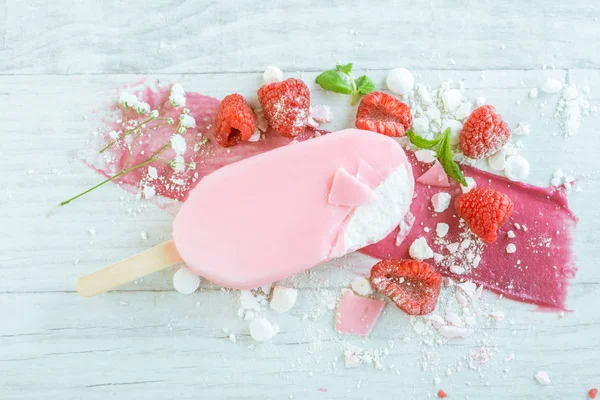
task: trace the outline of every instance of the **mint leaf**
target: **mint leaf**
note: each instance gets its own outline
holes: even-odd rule
[[[365,75],[361,76],[361,77],[357,78],[355,82],[356,84],[357,89],[356,89],[359,94],[361,94],[365,95],[374,91],[375,90],[375,86],[371,79],[369,78]]]
[[[410,140],[412,144],[422,149],[431,149],[440,143],[444,136],[443,134],[439,136],[435,139],[431,140],[426,139],[418,135],[411,131],[407,131],[405,134]]]
[[[452,151],[450,145],[450,129],[446,129],[446,130],[441,136],[442,138],[439,144],[437,151],[437,155],[440,162],[444,170],[449,177],[460,184],[464,186],[468,186],[464,176],[459,166],[454,160]]]
[[[349,95],[353,93],[352,87],[334,70],[329,70],[322,73],[316,78],[316,82],[324,89],[330,91]]]
[[[352,63],[349,63],[345,65],[336,65],[336,70],[341,72],[347,75],[350,75],[353,65]]]
[[[373,92],[375,90],[375,86],[371,79],[364,75],[355,80],[351,73],[353,65],[352,62],[344,65],[336,65],[336,70],[329,70],[322,73],[316,78],[316,81],[323,89],[352,96],[351,104],[355,104],[359,100],[360,96]]]

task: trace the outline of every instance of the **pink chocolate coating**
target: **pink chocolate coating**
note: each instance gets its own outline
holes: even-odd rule
[[[400,166],[406,166],[412,180],[411,167],[401,146],[391,138],[371,132],[349,129],[296,144],[287,146],[226,166],[207,176],[193,189],[174,221],[173,235],[177,249],[184,260],[195,273],[223,286],[241,289],[249,289],[276,281],[307,269],[328,259],[352,207],[332,204],[328,200],[334,177],[341,167],[355,177],[361,162],[366,163],[380,175],[386,177]]]

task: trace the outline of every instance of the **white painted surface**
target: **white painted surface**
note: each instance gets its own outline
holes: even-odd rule
[[[593,45],[600,39],[599,8],[591,2],[476,2],[378,2],[378,7],[346,1],[233,2],[101,2],[91,1],[31,2],[0,0],[0,169],[2,173],[0,252],[0,399],[99,399],[172,398],[301,399],[426,398],[436,392],[431,373],[422,371],[421,344],[396,342],[380,371],[364,366],[351,370],[343,369],[342,347],[346,342],[367,349],[383,349],[393,339],[413,331],[405,316],[388,306],[369,339],[338,336],[332,329],[333,314],[324,303],[353,281],[354,271],[371,265],[365,257],[353,255],[295,279],[299,292],[296,308],[276,318],[281,330],[271,342],[251,348],[246,323],[235,315],[239,306],[236,294],[224,293],[202,281],[201,291],[187,297],[172,290],[171,270],[94,299],[81,299],[74,291],[75,278],[169,238],[172,217],[150,204],[134,217],[126,209],[141,207],[131,196],[114,186],[105,187],[45,218],[52,206],[99,179],[75,157],[98,125],[100,107],[111,99],[120,84],[151,76],[220,98],[233,91],[254,97],[265,65],[276,65],[299,76],[312,83],[317,72],[339,61],[353,61],[357,67],[379,70],[369,73],[382,88],[388,67],[410,67],[418,83],[436,84],[447,78],[465,79],[471,100],[484,95],[488,104],[494,104],[513,128],[519,122],[529,123],[533,133],[523,139],[532,170],[527,182],[546,185],[557,167],[574,172],[585,191],[569,198],[581,220],[576,237],[579,272],[569,292],[568,306],[575,311],[560,319],[556,314],[533,312],[534,307],[505,300],[498,301],[508,323],[490,332],[498,346],[492,368],[443,376],[441,385],[453,398],[490,399],[582,399],[589,388],[599,385],[600,317],[597,304],[600,293],[598,206],[600,173],[596,150],[600,148],[600,117],[586,118],[577,136],[567,139],[551,135],[559,130],[552,116],[556,97],[528,98],[529,90],[552,76],[590,85],[594,104],[600,103],[600,54]],[[330,103],[336,119],[328,129],[352,126],[353,114],[347,97],[324,93],[313,85],[313,104]],[[452,365],[471,348],[481,347],[484,337],[475,335],[453,346],[445,346],[436,353],[443,365]],[[538,370],[548,371],[552,384],[542,388],[533,377]],[[511,352],[517,356],[502,374],[502,362]],[[303,321],[302,315],[318,310],[324,314]],[[237,344],[229,341],[229,333],[237,334]],[[141,240],[140,232],[148,231],[148,241]],[[541,70],[543,63],[558,69]]]

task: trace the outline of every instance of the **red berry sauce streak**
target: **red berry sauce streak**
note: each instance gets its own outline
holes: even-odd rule
[[[574,277],[576,270],[572,246],[572,238],[577,219],[569,209],[564,190],[556,188],[543,188],[521,183],[517,183],[472,167],[461,166],[465,176],[472,177],[480,188],[491,188],[504,193],[514,201],[514,211],[506,223],[499,228],[497,241],[483,245],[480,264],[475,268],[464,268],[468,271],[459,276],[450,272],[447,266],[437,266],[440,273],[458,280],[471,280],[493,291],[513,299],[559,310],[565,310],[566,292],[570,279]],[[407,258],[410,244],[420,236],[424,236],[434,252],[447,256],[448,251],[444,246],[434,244],[437,236],[435,229],[438,222],[446,222],[450,228],[445,239],[450,242],[459,242],[459,219],[454,209],[454,201],[462,190],[454,181],[450,188],[430,187],[419,183],[415,183],[415,195],[411,208],[416,221],[405,240],[397,247],[395,243],[398,228],[383,240],[362,250],[366,254],[380,258]],[[444,191],[453,196],[450,206],[445,212],[438,214],[433,212],[430,200],[432,195]],[[429,166],[416,161],[413,154],[408,152],[417,179]],[[510,242],[516,246],[516,252],[509,254],[505,249]],[[512,230],[516,236],[513,240],[507,236],[507,232]],[[424,227],[429,227],[431,231],[425,232]]]

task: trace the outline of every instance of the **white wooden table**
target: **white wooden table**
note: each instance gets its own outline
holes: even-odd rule
[[[580,270],[569,291],[568,306],[575,311],[560,319],[556,313],[537,312],[533,306],[487,296],[507,313],[507,323],[485,333],[494,337],[495,353],[487,368],[441,376],[441,385],[453,398],[488,399],[584,399],[588,388],[600,385],[599,243],[600,117],[588,117],[576,137],[552,136],[559,130],[552,116],[557,96],[528,101],[527,92],[552,76],[590,85],[593,103],[600,103],[600,7],[593,2],[498,1],[393,1],[363,2],[341,0],[266,2],[244,1],[36,1],[0,0],[0,138],[2,179],[0,249],[0,399],[161,399],[165,398],[306,399],[422,399],[435,394],[432,371],[422,371],[421,344],[397,340],[380,371],[368,366],[345,370],[340,350],[347,343],[370,349],[385,349],[391,339],[411,334],[407,318],[389,306],[368,339],[340,336],[332,330],[332,313],[325,306],[327,296],[335,297],[353,278],[353,272],[330,265],[319,267],[310,281],[299,277],[299,303],[290,313],[276,318],[282,330],[271,343],[252,347],[246,323],[236,315],[239,305],[236,293],[224,293],[203,281],[201,290],[189,297],[172,291],[171,270],[94,299],[81,299],[74,291],[75,278],[169,238],[172,217],[156,207],[139,202],[112,184],[46,218],[53,205],[97,181],[99,177],[76,160],[98,125],[99,110],[111,99],[119,85],[146,77],[181,83],[185,88],[220,98],[233,91],[254,97],[264,66],[274,65],[311,83],[317,73],[341,61],[366,69],[381,88],[387,69],[403,65],[413,71],[419,82],[435,86],[446,79],[465,80],[470,97],[484,95],[510,123],[527,122],[533,127],[523,152],[532,165],[529,183],[546,185],[557,166],[575,173],[584,190],[570,196],[571,205],[580,218],[575,247]],[[352,126],[353,114],[345,97],[322,93],[313,86],[313,103],[330,103],[336,118],[330,129]],[[481,336],[435,350],[441,367],[453,366],[468,349],[482,347]],[[540,387],[532,377],[539,370],[550,372],[551,385]],[[366,259],[357,256],[336,263],[343,266]],[[322,312],[320,316],[303,320],[304,313]],[[236,345],[227,338],[231,331],[239,336]],[[517,357],[507,365],[504,360],[512,352]],[[142,241],[140,232],[148,231],[149,241]]]

